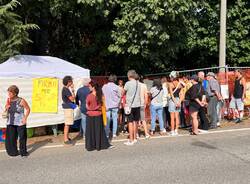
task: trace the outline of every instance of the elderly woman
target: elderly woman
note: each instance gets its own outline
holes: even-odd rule
[[[19,154],[23,157],[27,157],[28,155],[27,148],[26,143],[27,145],[27,132],[26,127],[27,119],[29,115],[30,111],[30,108],[28,104],[24,99],[19,97],[18,94],[19,94],[19,90],[17,86],[13,85],[8,88],[8,94],[9,98],[8,99],[5,108],[6,113],[7,111],[7,122],[6,139],[5,143],[7,154],[10,156],[18,156]],[[19,137],[19,145],[20,152],[18,152],[17,145],[17,138]]]

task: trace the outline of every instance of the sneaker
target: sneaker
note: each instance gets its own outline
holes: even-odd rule
[[[108,149],[112,149],[116,147],[112,145],[110,145]]]
[[[217,126],[210,126],[209,129],[217,129]]]
[[[233,118],[232,120],[233,122],[237,122],[238,120],[238,118]]]
[[[139,139],[139,134],[137,134],[136,137],[136,139]]]
[[[174,135],[179,135],[178,130],[176,128],[174,132],[176,134]]]
[[[165,128],[160,132],[165,133],[167,132]]]
[[[128,146],[133,146],[134,144],[134,142],[126,141],[128,142],[123,143]]]
[[[145,139],[149,139],[150,137],[150,135],[146,135],[145,138]]]
[[[115,134],[113,134],[113,138],[116,138],[118,136]]]
[[[175,136],[175,131],[170,131],[169,135],[171,136]]]
[[[29,156],[29,153],[27,152],[23,154],[21,154],[21,157],[26,158]]]
[[[241,121],[238,117],[234,122],[237,124],[241,122]]]
[[[132,142],[137,143],[138,141],[138,139],[136,139]]]
[[[69,139],[68,141],[64,141],[64,145],[68,146],[73,144],[72,143]]]
[[[206,130],[199,129],[198,132],[201,133],[208,133],[208,131]]]

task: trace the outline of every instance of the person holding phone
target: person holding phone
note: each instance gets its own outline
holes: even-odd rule
[[[63,100],[62,106],[64,110],[64,117],[65,121],[64,132],[64,144],[67,145],[71,145],[72,143],[70,138],[69,137],[69,129],[72,124],[73,126],[74,120],[74,109],[77,107],[75,103],[75,94],[73,82],[73,78],[70,76],[65,76],[63,79],[63,84],[64,86],[62,90],[62,102]]]

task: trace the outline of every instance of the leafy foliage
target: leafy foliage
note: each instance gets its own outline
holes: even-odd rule
[[[5,59],[16,54],[19,54],[20,51],[22,46],[26,43],[31,41],[29,38],[28,30],[34,29],[38,29],[38,26],[37,26],[33,24],[23,24],[21,20],[20,22],[20,18],[17,14],[13,13],[13,10],[20,4],[17,0],[12,0],[12,1],[4,5],[0,5],[0,61],[4,61],[4,59]]]
[[[0,17],[1,31],[0,39],[1,43],[6,41],[5,45],[1,44],[1,58],[21,52],[26,54],[51,55],[65,59],[91,70],[93,75],[106,75],[110,72],[124,75],[127,69],[134,68],[143,73],[150,73],[166,71],[173,69],[182,69],[214,66],[218,64],[219,43],[220,1],[206,0],[92,0],[20,0],[22,6],[18,6],[18,2],[13,0],[10,4],[1,6]],[[227,25],[227,63],[231,65],[249,65],[250,61],[250,20],[250,0],[237,0],[228,2]],[[42,29],[29,31],[33,27],[22,23],[33,22]],[[30,39],[34,42],[23,47]],[[18,15],[12,12],[14,7]]]

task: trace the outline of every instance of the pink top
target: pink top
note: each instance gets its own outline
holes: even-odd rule
[[[95,97],[92,93],[88,95],[86,99],[87,115],[92,116],[98,116],[102,115],[101,109],[101,105],[98,104],[96,99],[96,95]]]

